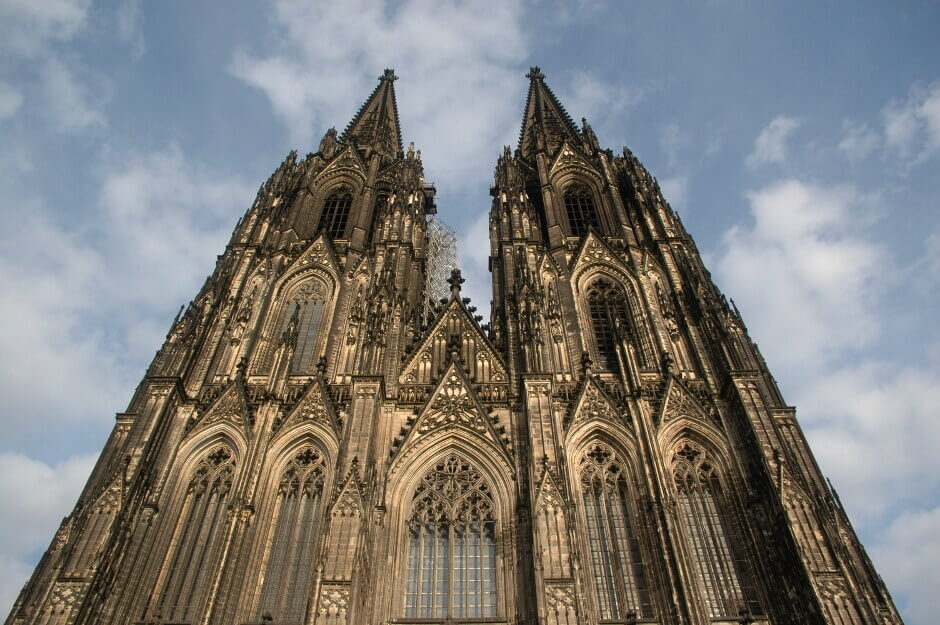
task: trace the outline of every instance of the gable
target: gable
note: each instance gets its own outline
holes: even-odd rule
[[[315,378],[299,401],[292,409],[276,418],[272,425],[272,432],[289,429],[303,423],[311,423],[323,426],[339,440],[342,425],[333,407],[328,394],[320,378]]]
[[[240,384],[236,381],[229,384],[228,388],[204,411],[188,423],[189,436],[215,423],[222,422],[230,424],[248,433],[254,425],[254,421],[249,412]]]
[[[598,420],[621,424],[629,423],[630,419],[629,415],[624,413],[624,409],[618,407],[615,403],[593,378],[587,378],[581,392],[570,408],[566,421],[566,429],[569,429],[576,424],[585,421]]]
[[[366,168],[356,150],[352,146],[348,146],[340,151],[329,161],[317,175],[314,180],[314,184],[320,184],[325,180],[339,174],[346,174],[359,181],[364,182],[366,178]]]
[[[459,344],[460,357],[466,365],[470,381],[477,383],[508,383],[508,376],[501,358],[485,336],[469,311],[458,298],[451,298],[450,302],[437,317],[405,365],[400,376],[400,385],[428,385],[437,380],[450,361],[449,351],[456,336]]]
[[[392,459],[405,449],[414,446],[422,439],[442,431],[458,431],[484,440],[494,445],[508,461],[512,446],[503,426],[498,426],[495,419],[489,416],[472,387],[470,381],[458,365],[452,361],[417,418],[410,426],[403,428],[403,435],[393,441],[391,454]]]

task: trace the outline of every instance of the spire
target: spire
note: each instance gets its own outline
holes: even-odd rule
[[[379,83],[345,129],[341,139],[357,147],[371,148],[385,155],[402,157],[403,153],[401,134],[399,125],[396,98],[393,84],[397,77],[392,69],[386,69],[379,79]]]
[[[566,138],[580,143],[580,134],[572,119],[545,82],[545,77],[538,66],[531,67],[526,77],[530,79],[530,83],[519,141],[519,149],[524,157],[531,157],[543,147],[552,152],[559,147]]]

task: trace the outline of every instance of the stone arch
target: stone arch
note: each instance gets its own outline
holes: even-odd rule
[[[303,423],[296,427],[278,433],[265,455],[264,468],[258,478],[258,498],[244,578],[243,611],[254,619],[261,619],[265,612],[271,613],[276,621],[296,619],[312,593],[313,573],[316,569],[319,551],[328,525],[325,521],[331,495],[337,482],[335,468],[339,447],[333,435],[317,424]],[[299,457],[309,466],[307,477],[319,475],[316,492],[307,493],[305,500],[286,496],[284,483],[290,471],[296,471]],[[281,585],[292,593],[289,597],[280,596],[267,578],[274,575],[294,582]],[[292,549],[301,553],[292,567],[286,549]],[[290,526],[292,534],[285,533]]]
[[[595,362],[600,362],[600,351],[595,339],[590,307],[588,303],[588,294],[592,286],[599,281],[606,281],[623,294],[632,331],[635,337],[634,350],[638,368],[646,369],[656,369],[656,352],[651,331],[648,325],[642,286],[632,273],[612,264],[591,263],[575,271],[570,280],[575,293],[575,306],[582,330],[583,344]]]
[[[320,266],[309,266],[295,269],[277,281],[273,289],[272,308],[267,312],[262,335],[262,343],[256,351],[252,374],[265,374],[269,372],[284,331],[289,324],[292,315],[297,312],[298,335],[306,323],[313,323],[315,317],[317,322],[314,336],[306,335],[302,344],[299,335],[289,371],[297,370],[311,374],[316,355],[324,353],[338,298],[338,282],[329,270]],[[308,318],[303,316],[302,310],[306,312],[308,303],[313,306],[319,306],[318,310],[310,309]],[[300,297],[306,301],[301,306]],[[303,293],[304,288],[311,293]],[[303,366],[296,366],[302,362]]]
[[[583,237],[588,231],[588,223],[579,230],[571,222],[566,200],[567,195],[576,187],[582,187],[592,199],[595,223],[591,225],[600,235],[612,231],[613,223],[610,213],[610,208],[603,192],[604,185],[595,172],[583,167],[567,167],[551,176],[552,187],[556,190],[555,195],[557,207],[558,222],[564,224],[566,236],[571,236]]]
[[[578,529],[575,533],[585,574],[584,583],[592,590],[585,599],[598,619],[626,619],[632,611],[636,617],[646,618],[654,616],[654,592],[658,582],[650,582],[658,568],[653,561],[659,551],[654,545],[654,536],[646,529],[653,521],[646,518],[649,495],[645,482],[638,441],[624,426],[584,422],[566,443],[572,499],[580,503],[576,507]]]
[[[497,561],[496,572],[496,614],[507,618],[514,599],[515,564],[512,554],[504,550],[515,507],[515,490],[512,484],[513,472],[506,459],[488,441],[457,428],[450,430],[443,428],[415,444],[415,455],[400,455],[397,462],[389,469],[385,499],[387,505],[388,559],[393,565],[387,568],[388,584],[391,591],[386,603],[389,617],[401,617],[405,612],[405,596],[402,580],[407,580],[409,561],[409,521],[416,492],[423,479],[440,463],[454,456],[465,461],[479,473],[487,486],[494,510]]]
[[[683,418],[684,424],[671,424],[669,436],[661,436],[668,475],[670,498],[674,503],[671,507],[679,531],[676,535],[676,545],[680,553],[684,553],[685,569],[691,595],[699,597],[701,613],[709,618],[732,618],[746,608],[754,616],[763,614],[758,585],[750,553],[753,547],[749,538],[742,503],[741,483],[726,444],[716,439],[715,428]]]
[[[146,611],[147,617],[176,621],[190,621],[200,617],[210,596],[225,543],[229,538],[231,515],[229,503],[235,499],[244,448],[237,451],[241,437],[233,427],[225,423],[218,423],[209,428],[198,437],[181,445],[175,472],[169,488],[163,494],[163,518],[155,544],[164,546],[155,553],[164,555],[153,585],[154,590]]]

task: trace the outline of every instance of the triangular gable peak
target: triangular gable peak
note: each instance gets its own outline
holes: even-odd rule
[[[342,272],[338,264],[329,239],[321,233],[300,253],[298,257],[291,262],[282,274],[284,279],[288,279],[298,271],[317,265],[326,269],[335,277],[340,276]]]
[[[361,516],[363,508],[362,502],[363,498],[360,486],[360,476],[359,472],[358,459],[354,457],[349,471],[344,482],[338,489],[331,511],[331,516],[336,517],[346,517]]]
[[[633,273],[624,263],[621,257],[608,246],[594,231],[590,230],[584,240],[578,252],[572,261],[570,273],[574,276],[580,268],[595,264],[605,264],[615,266],[627,274]]]
[[[597,172],[597,167],[583,151],[577,147],[578,143],[573,143],[566,139],[562,145],[549,168],[550,176],[554,176],[563,171],[572,168],[577,169],[595,178],[600,185],[604,182]]]
[[[527,75],[530,79],[530,83],[519,141],[519,149],[523,157],[530,159],[543,147],[552,155],[567,138],[575,142],[580,140],[579,132],[570,116],[544,81],[545,76],[538,67],[532,67]]]
[[[445,308],[439,313],[403,369],[400,378],[401,385],[428,385],[433,383],[448,363],[453,337],[458,337],[461,361],[466,365],[470,381],[480,384],[504,384],[509,382],[505,366],[498,353],[485,336],[472,314],[458,296],[452,296]]]
[[[388,157],[402,156],[403,150],[395,93],[393,84],[397,77],[392,69],[387,69],[379,79],[379,84],[359,110],[344,131],[341,140],[366,151],[373,149]]]
[[[365,182],[367,169],[357,151],[352,146],[348,146],[340,151],[322,169],[315,178],[315,183],[319,183],[324,180],[338,174],[342,173],[347,174],[360,181]]]
[[[630,421],[629,415],[624,413],[597,382],[593,377],[588,377],[585,381],[581,392],[572,405],[569,411],[568,422],[568,429],[574,425],[583,421],[598,420],[623,424]]]
[[[422,439],[438,431],[458,429],[484,439],[494,444],[502,453],[508,462],[511,451],[511,444],[504,427],[498,426],[495,419],[490,417],[472,387],[470,381],[458,365],[452,362],[417,418],[409,427],[404,428],[403,435],[393,442],[390,462],[403,450],[414,445]]]
[[[315,377],[302,397],[292,409],[285,414],[278,417],[272,424],[272,431],[285,430],[295,425],[306,422],[310,422],[322,425],[332,432],[339,439],[342,425],[333,406],[323,380],[319,377]]]
[[[536,508],[540,510],[548,508],[552,508],[558,510],[562,510],[566,508],[565,498],[554,474],[548,465],[546,464],[542,473],[542,476],[536,490],[537,495],[535,500]]]
[[[194,417],[189,423],[190,435],[215,423],[227,422],[249,433],[254,424],[244,396],[242,385],[237,380],[232,382],[208,408],[199,415]]]
[[[714,423],[708,412],[690,390],[677,378],[671,377],[665,391],[658,422],[662,424],[675,419],[685,417],[694,421]]]

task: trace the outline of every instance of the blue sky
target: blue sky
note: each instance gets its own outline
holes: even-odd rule
[[[938,2],[573,2],[510,0],[499,4],[440,1],[309,3],[95,3],[88,0],[0,0],[0,354],[0,613],[12,601],[80,489],[118,411],[122,410],[177,310],[193,296],[256,190],[291,148],[311,152],[328,126],[344,127],[387,67],[394,67],[403,135],[422,150],[428,179],[436,183],[441,217],[459,232],[468,292],[482,310],[489,301],[486,234],[487,192],[501,145],[517,141],[529,66],[538,64],[574,119],[589,118],[603,146],[629,146],[654,174],[687,225],[720,287],[734,299],[809,437],[824,472],[831,477],[908,623],[926,625],[940,609],[934,585],[940,552],[940,338],[936,322],[940,287],[940,47]]]

